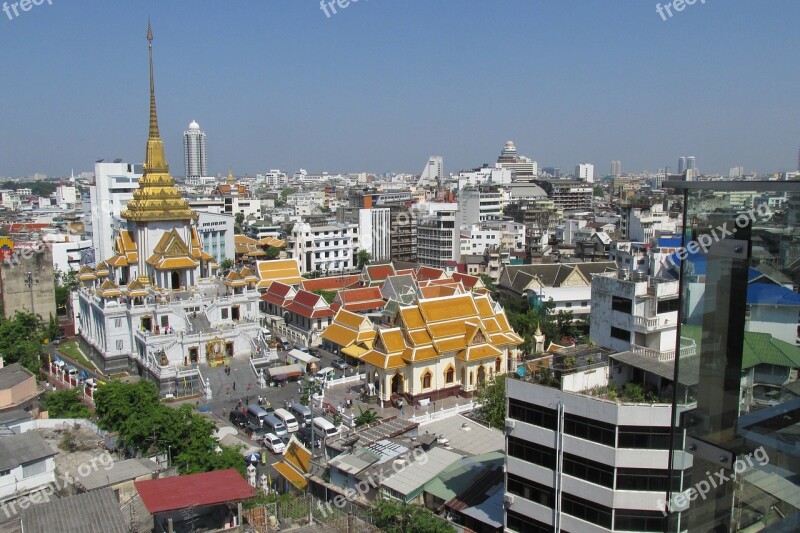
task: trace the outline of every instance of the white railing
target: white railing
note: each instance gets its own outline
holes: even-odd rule
[[[651,318],[640,316],[634,316],[634,325],[651,330],[659,329],[669,327],[677,327],[677,319],[670,319],[666,317],[655,317]]]
[[[631,344],[631,352],[662,362],[667,362],[674,361],[676,353],[675,349],[671,350],[662,351],[642,346]],[[696,355],[696,344],[694,340],[685,338],[681,338],[680,358]]]
[[[466,412],[470,412],[481,407],[481,404],[473,401],[463,405],[457,405],[453,407],[410,417],[408,421],[418,423],[422,425],[433,421],[458,415]]]
[[[327,381],[325,387],[328,388],[334,386],[355,382],[363,380],[367,377],[365,373],[363,374],[354,374],[350,376],[343,377]]]
[[[49,429],[52,430],[63,430],[72,429],[77,426],[89,429],[96,434],[101,437],[105,436],[108,432],[99,428],[95,423],[87,419],[57,419],[40,419],[24,422],[15,427],[19,428],[19,432],[22,433],[33,430]]]

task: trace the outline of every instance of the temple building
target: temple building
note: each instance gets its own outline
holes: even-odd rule
[[[94,268],[84,266],[79,273],[79,326],[83,348],[106,373],[131,372],[160,382],[162,393],[177,395],[201,387],[195,363],[221,364],[228,357],[249,355],[260,349],[258,337],[259,295],[256,287],[260,278],[248,269],[231,273],[224,279],[216,276],[217,265],[213,256],[204,251],[196,224],[198,216],[179,192],[169,171],[158,126],[154,85],[152,51],[152,33],[148,24],[150,72],[150,117],[143,176],[121,216],[124,220],[114,240],[114,255]]]
[[[396,301],[390,301],[385,309],[386,325],[370,326],[369,319],[342,308],[322,335],[323,345],[365,367],[368,393],[375,401],[395,401],[401,398],[411,403],[424,403],[448,396],[459,395],[470,397],[483,385],[493,380],[495,375],[515,370],[514,353],[523,340],[513,331],[502,308],[486,294],[458,293],[448,296],[418,299],[414,305],[403,305]]]

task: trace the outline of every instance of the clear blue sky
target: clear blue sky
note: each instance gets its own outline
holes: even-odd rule
[[[148,16],[152,18],[159,120],[173,174],[183,176],[182,133],[194,118],[208,134],[209,173],[226,172],[230,163],[237,175],[277,168],[292,172],[301,167],[313,172],[400,171],[419,173],[429,155],[443,155],[447,172],[493,162],[506,139],[513,139],[520,153],[570,172],[578,161],[590,161],[605,175],[612,159],[622,160],[623,172],[676,166],[679,155],[695,155],[701,171],[725,173],[736,164],[761,172],[795,169],[800,141],[800,1],[789,0],[700,0],[663,22],[651,0],[579,1],[533,0],[360,0],[328,18],[315,0],[134,0],[46,0],[11,20],[0,10],[0,175],[26,175],[39,170],[53,176],[92,168],[96,158],[142,161],[147,133],[148,87],[146,28]]]

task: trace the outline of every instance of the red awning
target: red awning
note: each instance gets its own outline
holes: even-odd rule
[[[195,507],[214,505],[246,499],[255,495],[255,491],[235,469],[229,469],[203,473],[150,480],[136,481],[134,484],[149,513],[153,514],[163,512]]]

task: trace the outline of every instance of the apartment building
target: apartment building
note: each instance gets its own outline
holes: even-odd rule
[[[321,223],[298,222],[293,226],[287,249],[288,258],[298,260],[300,264],[300,273],[306,273],[318,271],[323,273],[346,272],[354,271],[357,266],[355,256],[356,252],[360,247],[358,224],[348,223],[325,222]]]
[[[459,261],[460,253],[460,226],[458,212],[458,204],[452,203],[428,204],[429,214],[417,218],[417,261],[422,265],[441,268],[452,266]]]

